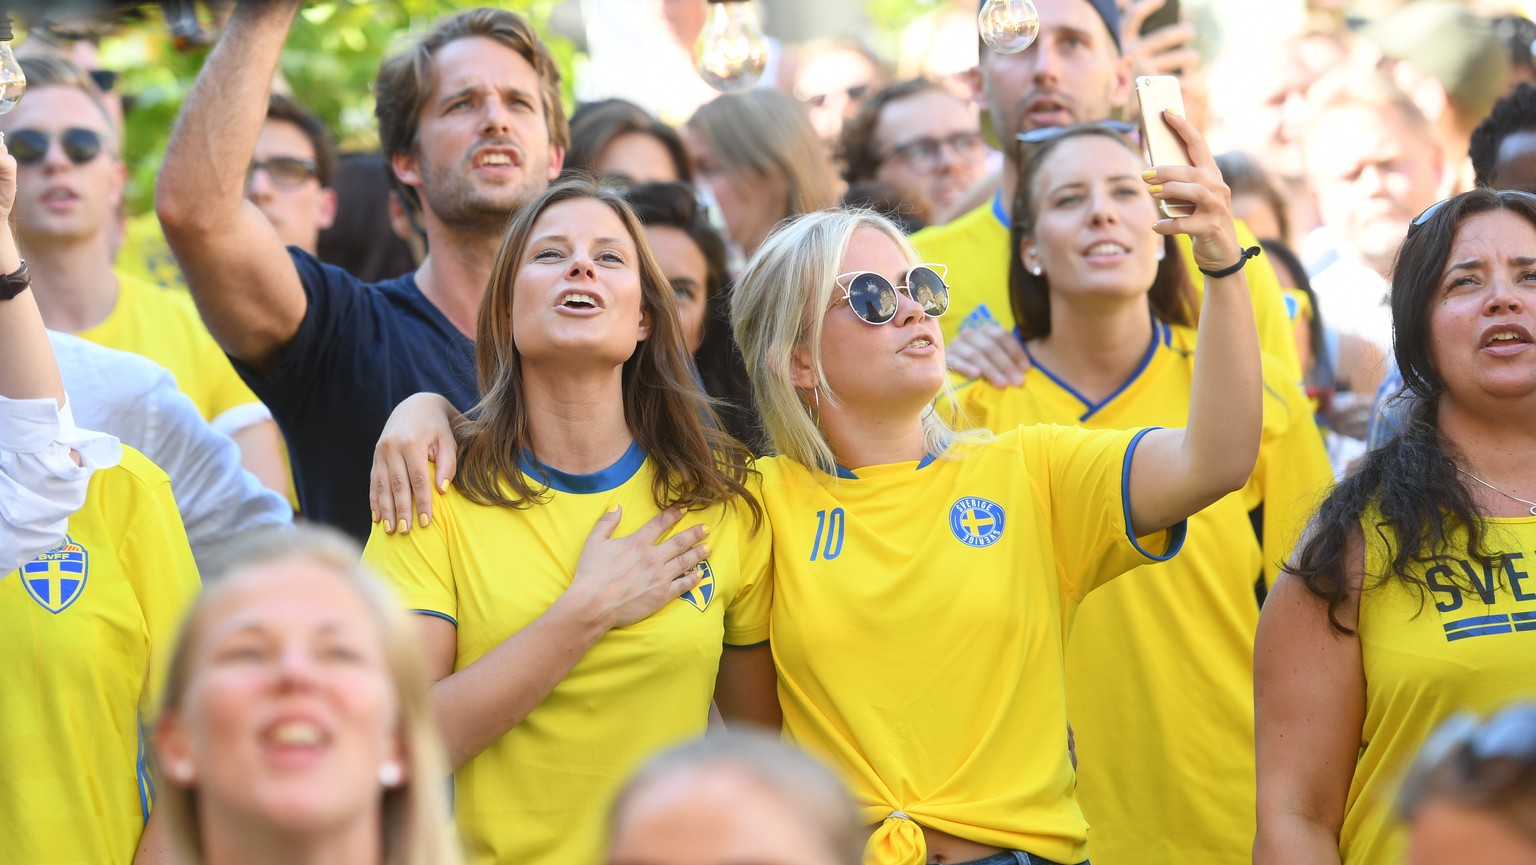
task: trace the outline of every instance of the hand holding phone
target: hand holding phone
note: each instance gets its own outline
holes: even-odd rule
[[[1193,165],[1182,139],[1168,126],[1163,113],[1170,110],[1184,117],[1184,107],[1178,79],[1173,76],[1141,76],[1136,79],[1135,87],[1140,107],[1140,123],[1141,135],[1149,166],[1170,165]],[[1193,215],[1194,205],[1190,202],[1175,199],[1159,200],[1159,208],[1164,218],[1178,218]]]

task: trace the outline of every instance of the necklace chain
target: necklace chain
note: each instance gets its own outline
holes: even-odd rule
[[[1529,511],[1532,516],[1536,516],[1536,502],[1519,497],[1505,491],[1496,487],[1457,465],[1455,467],[1461,474],[1465,475],[1481,485],[1508,498],[1529,506]]]

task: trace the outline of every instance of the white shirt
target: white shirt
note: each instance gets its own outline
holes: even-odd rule
[[[84,505],[91,474],[97,469],[115,466],[123,455],[118,440],[112,436],[76,428],[69,402],[61,409],[53,398],[17,400],[0,397],[0,578],[57,545],[65,535],[68,517]],[[79,464],[71,454],[72,450],[79,454]]]
[[[1389,358],[1392,354],[1392,316],[1388,300],[1389,282],[1372,268],[1346,257],[1341,256],[1312,277],[1311,282],[1325,327],[1340,333],[1356,334],[1376,344]]]
[[[82,424],[111,433],[140,452],[167,473],[199,569],[204,571],[224,546],[251,527],[292,523],[292,510],[285,499],[266,488],[241,466],[239,449],[234,441],[205,422],[192,402],[178,390],[170,372],[141,356],[101,346],[76,337],[51,331],[49,335],[71,403]]]

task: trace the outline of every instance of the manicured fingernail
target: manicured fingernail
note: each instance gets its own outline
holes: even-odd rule
[[[1157,176],[1157,169],[1147,169],[1142,174],[1143,180],[1151,180]]]
[[[425,528],[429,526],[431,519],[429,514],[421,513],[418,518],[418,523],[421,528]]]
[[[605,513],[609,514],[613,514],[619,510],[619,505],[616,503],[610,505],[607,509]]]
[[[375,523],[379,522],[379,516],[377,510],[371,510],[371,522]]]
[[[706,543],[700,545],[700,548],[706,559],[710,554],[710,546]]]
[[[407,519],[403,517],[400,517],[396,529],[397,532],[403,533],[407,531],[409,527],[409,523]]]
[[[1168,115],[1175,117],[1183,117],[1182,113],[1176,109],[1170,108],[1166,110]]]
[[[709,525],[704,524],[700,526],[702,531],[705,536],[709,535],[710,531],[711,531]]]
[[[1161,193],[1164,188],[1162,184],[1154,184],[1148,187],[1149,194],[1155,195]]]
[[[438,490],[440,494],[445,494],[447,489],[447,481],[440,481],[438,486]]]

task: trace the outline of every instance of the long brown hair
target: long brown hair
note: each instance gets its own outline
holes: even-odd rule
[[[548,489],[522,473],[519,458],[531,449],[529,408],[523,383],[521,357],[513,338],[512,315],[515,282],[537,219],[553,205],[583,198],[603,203],[619,217],[638,252],[643,309],[651,316],[650,334],[623,365],[622,384],[625,419],[633,437],[657,468],[652,493],[657,506],[707,507],[740,496],[752,511],[755,526],[761,516],[760,505],[745,487],[750,470],[747,449],[720,429],[711,400],[701,389],[686,351],[671,289],[648,244],[641,224],[621,197],[599,187],[589,175],[577,174],[564,177],[513,217],[498,252],[478,315],[476,360],[481,399],[456,430],[461,469],[454,482],[464,495],[476,503],[522,508],[548,500]]]
[[[1024,161],[1013,201],[1009,278],[1010,302],[1019,333],[1024,340],[1048,336],[1051,331],[1051,305],[1047,275],[1034,276],[1024,264],[1021,251],[1024,241],[1031,238],[1035,229],[1036,185],[1042,167],[1050,153],[1063,145],[1092,134],[1115,141],[1134,153],[1136,149],[1122,134],[1107,127],[1089,124],[1068,129],[1034,149]],[[1170,324],[1193,326],[1197,316],[1193,290],[1179,249],[1173,236],[1163,238],[1165,253],[1148,294],[1151,310],[1160,320]]]

